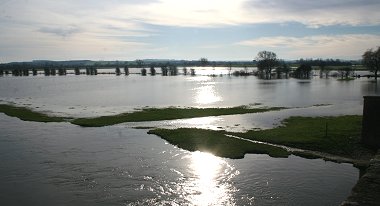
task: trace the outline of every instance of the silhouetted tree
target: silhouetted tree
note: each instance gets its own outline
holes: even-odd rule
[[[117,66],[115,70],[115,73],[118,77],[121,73],[120,68]]]
[[[363,65],[369,69],[370,71],[374,73],[375,77],[376,80],[377,78],[377,74],[380,68],[380,47],[378,47],[377,50],[373,51],[372,49],[367,50],[362,56],[362,61]]]
[[[143,68],[144,64],[143,60],[138,59],[136,60],[135,61],[138,68]]]
[[[310,74],[312,70],[312,67],[309,65],[305,64],[301,64],[296,70],[294,73],[295,77],[298,78],[308,78],[306,79],[310,78]]]
[[[278,65],[278,61],[277,56],[274,52],[268,51],[260,51],[257,55],[256,60],[258,61],[257,64],[258,69],[261,74],[265,74],[265,78],[268,79],[270,79],[272,70],[273,69]]]
[[[349,77],[349,75],[351,75],[353,71],[352,67],[345,66],[345,67],[340,68],[339,71],[341,78],[341,79],[345,79],[343,78],[348,79]]]
[[[50,69],[48,68],[44,68],[44,75],[46,76],[50,76]]]
[[[81,68],[77,67],[73,69],[75,70],[74,71],[75,75],[80,75],[80,69]]]
[[[208,64],[209,63],[207,58],[202,57],[200,60],[200,65],[203,66],[207,66]]]
[[[230,62],[227,63],[228,67],[228,75],[231,75],[232,67],[232,63]]]
[[[191,68],[190,71],[191,76],[195,76],[196,74],[195,69]]]
[[[90,71],[91,75],[97,75],[97,68],[95,67],[91,67]]]
[[[156,75],[156,71],[154,67],[155,66],[151,66],[150,69],[150,73],[152,76]]]
[[[129,75],[129,69],[127,65],[124,67],[124,71],[125,75]]]
[[[169,68],[170,75],[172,76],[176,76],[178,74],[178,70],[177,66],[173,65],[172,64]]]
[[[166,65],[162,65],[161,67],[161,71],[163,76],[167,76],[168,74],[168,69]]]
[[[144,68],[141,69],[141,74],[142,76],[146,76],[147,72],[148,71]]]
[[[23,69],[22,74],[24,76],[29,76],[29,69]]]
[[[58,71],[58,75],[63,76],[61,75],[66,75],[66,73],[67,73],[65,68],[59,68]]]

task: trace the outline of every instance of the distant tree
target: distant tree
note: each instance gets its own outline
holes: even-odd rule
[[[257,61],[257,65],[258,69],[261,74],[265,74],[265,78],[268,79],[270,79],[272,70],[273,69],[278,65],[278,61],[277,56],[274,52],[268,51],[260,51],[257,55],[256,59]]]
[[[48,68],[44,68],[44,75],[46,76],[50,76],[50,69]]]
[[[154,67],[155,66],[151,66],[150,69],[150,73],[153,77],[156,73],[156,71]]]
[[[310,78],[310,74],[312,70],[312,67],[310,65],[306,64],[301,64],[296,70],[294,73],[295,77],[298,78],[302,78],[302,79],[306,78],[306,79]]]
[[[115,70],[115,73],[118,77],[121,73],[120,68],[117,66]]]
[[[22,74],[23,72],[23,76],[29,76],[29,69],[23,69]]]
[[[176,76],[178,74],[178,70],[177,66],[173,65],[172,64],[169,68],[170,75],[172,76]]]
[[[191,76],[195,76],[196,75],[195,70],[196,69],[191,68],[190,71]]]
[[[349,75],[351,75],[353,71],[352,67],[345,66],[345,67],[340,68],[339,71],[341,78],[341,79],[345,79],[343,78],[348,79],[349,77]]]
[[[202,57],[199,61],[200,61],[200,65],[203,66],[207,66],[209,62],[207,58]]]
[[[230,62],[227,63],[228,67],[228,75],[230,76],[231,75],[232,67],[232,63]]]
[[[323,78],[324,75],[326,70],[327,70],[327,69],[326,65],[327,66],[325,61],[321,59],[317,59],[319,60],[316,60],[316,63],[319,68],[319,72],[320,78]]]
[[[135,60],[135,61],[138,68],[143,68],[144,67],[144,63],[143,60],[139,59]]]
[[[146,76],[147,72],[148,71],[144,68],[141,69],[141,74],[142,76]]]
[[[80,75],[80,68],[79,67],[75,67],[74,70],[75,75]]]
[[[362,56],[362,61],[363,65],[369,69],[370,71],[374,73],[375,77],[376,80],[377,78],[377,74],[380,68],[380,47],[378,47],[377,50],[373,51],[372,49],[367,50]]]
[[[124,66],[124,71],[125,75],[129,75],[129,69],[127,65]]]
[[[166,65],[162,65],[161,68],[161,72],[163,76],[167,76],[168,74],[168,69]]]
[[[53,76],[57,75],[56,74],[56,69],[54,68],[50,70],[50,74]]]
[[[183,67],[183,73],[185,76],[189,73],[188,72],[186,67]]]
[[[97,75],[97,68],[95,67],[91,67],[90,70],[90,74],[93,75]]]
[[[59,68],[58,71],[58,75],[63,76],[61,75],[66,75],[67,72],[65,68]]]

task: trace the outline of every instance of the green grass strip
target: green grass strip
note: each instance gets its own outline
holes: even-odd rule
[[[327,153],[356,159],[362,156],[371,155],[375,152],[366,148],[360,143],[362,122],[362,116],[351,115],[349,116],[327,117],[291,117],[282,121],[282,126],[271,129],[256,131],[251,130],[245,133],[231,133],[231,134],[248,139],[283,145],[303,149],[318,151]]]
[[[217,131],[200,129],[192,128],[180,128],[172,130],[168,129],[154,129],[147,132],[150,134],[154,134],[164,139],[170,143],[188,151],[197,151],[208,152],[220,157],[223,157],[235,159],[243,158],[245,154],[249,153],[258,154],[267,154],[272,157],[288,157],[289,153],[285,150],[281,148],[268,145],[249,142],[231,137],[224,136],[224,131]]]
[[[0,104],[0,112],[12,117],[16,117],[22,120],[26,121],[45,122],[61,122],[65,121],[65,118],[61,117],[57,117],[49,116],[45,114],[38,112],[36,112],[24,107],[19,107],[11,105]]]
[[[73,124],[79,125],[85,127],[98,127],[112,125],[127,122],[157,121],[164,120],[169,120],[201,117],[212,116],[229,115],[251,113],[255,113],[271,111],[285,109],[284,107],[270,107],[252,108],[248,106],[237,106],[239,107],[219,108],[178,108],[174,107],[162,108],[145,108],[140,111],[129,113],[124,113],[116,115],[108,116],[103,116],[91,118],[79,118],[72,121]]]

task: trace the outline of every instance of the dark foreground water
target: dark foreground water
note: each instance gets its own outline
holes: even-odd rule
[[[305,159],[294,156],[287,158],[271,158],[266,155],[246,155],[245,159],[235,160],[221,158],[205,153],[184,151],[168,144],[157,136],[146,134],[146,130],[137,130],[120,125],[100,128],[83,128],[66,123],[44,123],[26,122],[0,114],[0,205],[319,205],[337,205],[347,196],[358,178],[359,172],[352,165]]]

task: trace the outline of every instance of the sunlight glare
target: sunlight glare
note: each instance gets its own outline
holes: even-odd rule
[[[229,172],[225,172],[228,171],[233,170],[233,168],[229,166],[227,162],[221,158],[217,157],[212,154],[198,151],[192,153],[191,158],[191,167],[195,176],[195,178],[192,183],[195,187],[196,192],[190,197],[190,201],[195,205],[234,205],[233,202],[232,194],[234,191],[232,186],[223,182],[228,178]],[[227,166],[228,169],[224,168]]]
[[[215,89],[215,85],[205,85],[196,89],[196,95],[195,97],[196,103],[201,104],[209,104],[217,102],[222,101],[222,99],[217,93]]]

